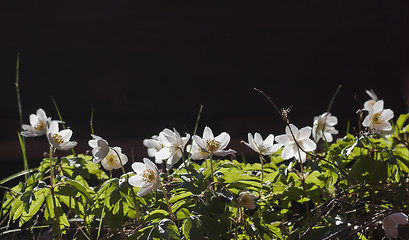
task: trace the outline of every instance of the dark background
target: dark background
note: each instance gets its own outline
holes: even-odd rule
[[[95,133],[105,138],[113,145],[119,145],[128,156],[132,156],[138,161],[147,154],[142,140],[160,132],[164,127],[175,128],[180,132],[192,133],[200,105],[204,106],[198,130],[200,136],[205,125],[211,127],[216,135],[226,130],[232,137],[230,146],[251,160],[254,156],[239,140],[247,140],[247,133],[258,131],[265,137],[269,133],[276,135],[284,133],[284,125],[279,116],[265,98],[252,88],[257,87],[265,92],[280,108],[293,106],[290,116],[291,121],[300,128],[312,124],[313,117],[326,111],[331,98],[338,86],[342,87],[331,109],[332,114],[338,117],[340,136],[345,134],[347,123],[357,127],[356,110],[361,107],[355,96],[363,103],[368,97],[364,90],[372,88],[385,103],[385,107],[395,111],[395,121],[399,114],[407,112],[404,96],[408,96],[407,60],[408,52],[407,22],[408,4],[404,1],[322,1],[283,1],[205,4],[145,3],[131,1],[83,3],[78,4],[68,1],[58,4],[42,1],[0,6],[0,105],[0,161],[6,165],[0,173],[1,179],[23,168],[17,136],[19,127],[15,83],[16,52],[21,53],[20,70],[20,89],[24,122],[28,124],[28,116],[41,106],[54,120],[58,118],[50,97],[54,97],[68,126],[75,132],[72,139],[78,141],[77,153],[85,152],[88,148],[90,115],[93,108]],[[35,167],[48,147],[45,137],[26,140],[30,166]]]

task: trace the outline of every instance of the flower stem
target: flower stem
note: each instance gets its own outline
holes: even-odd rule
[[[161,181],[160,182],[160,186],[165,198],[169,211],[169,212],[171,216],[172,221],[176,224],[176,220],[177,220],[172,211],[169,201],[166,191]]]
[[[54,190],[54,175],[53,156],[54,150],[53,146],[50,146],[49,156],[50,162],[50,188],[52,200],[53,201],[55,221],[57,226],[58,239],[62,239],[62,235],[60,227],[59,217],[57,209],[56,198]]]
[[[299,162],[300,164],[301,176],[300,178],[305,197],[309,198],[308,197],[305,184],[305,179],[303,165],[301,158],[301,155],[300,150],[298,147],[299,158],[300,158]],[[306,216],[308,220],[310,217],[310,213],[309,204],[308,202],[304,202],[305,207],[306,211]]]
[[[212,160],[212,155],[211,153],[209,157],[211,172],[211,183],[215,182],[214,181],[213,167]]]
[[[264,164],[265,160],[262,154],[259,154],[261,166],[261,182],[263,182],[264,176]]]
[[[134,190],[132,186],[131,187],[131,191],[134,203],[136,216],[137,223],[138,225],[140,221],[139,210],[139,205],[137,203]],[[122,161],[120,155],[116,150],[112,148],[113,151],[117,154],[119,161],[120,162],[122,171],[124,175],[126,174]],[[127,174],[126,177],[128,184],[129,182],[129,178]]]
[[[182,153],[182,158],[184,166],[187,172],[189,178],[191,182],[192,183],[193,183],[193,179],[190,173],[190,172],[187,167],[188,166],[186,162],[185,158],[183,154],[183,150]]]

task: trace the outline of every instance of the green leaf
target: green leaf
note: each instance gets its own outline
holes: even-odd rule
[[[17,178],[34,172],[38,170],[36,169],[27,169],[29,170],[24,170],[14,174],[8,177],[3,179],[0,181],[0,185],[4,185],[3,184]]]
[[[177,213],[176,211],[176,215],[177,219],[182,220],[188,218],[189,218],[190,214],[189,210],[187,208],[184,208],[180,209]]]
[[[67,217],[60,203],[57,198],[53,198],[52,194],[48,194],[46,198],[46,204],[44,216],[47,221],[52,222],[52,223],[54,234],[58,234],[58,230],[64,234],[66,231],[65,227],[69,227],[70,225],[68,221]],[[57,218],[58,216],[58,220],[59,226],[57,223]],[[55,204],[54,206],[54,202],[55,200]]]
[[[190,232],[192,225],[192,220],[189,218],[188,218],[184,220],[182,227],[182,232],[184,236],[187,240],[188,240],[192,239],[190,237]]]
[[[187,240],[192,239],[192,240],[199,239],[204,239],[204,233],[201,220],[200,219],[200,218],[194,215],[189,216],[191,217],[185,219],[182,226],[182,233],[183,235]]]
[[[11,209],[11,213],[12,221],[14,221],[20,217],[24,210],[24,205],[20,198],[16,198],[14,202],[12,204]]]
[[[191,192],[184,192],[182,193],[174,194],[169,200],[170,203],[174,203],[183,199],[191,197],[194,194]]]
[[[62,186],[58,186],[55,191],[56,196],[59,200],[59,201],[63,203],[69,208],[74,211],[77,215],[81,216],[85,216],[85,209],[81,199],[76,198],[79,192],[77,189],[72,187],[68,185],[64,185]]]
[[[157,209],[155,210],[154,210],[147,215],[145,219],[146,222],[152,221],[155,222],[159,222],[160,220],[165,218],[169,216],[169,212],[161,209]]]
[[[402,130],[405,123],[409,116],[409,112],[408,114],[401,114],[397,120],[395,126],[395,127],[398,133],[399,132]]]
[[[35,197],[34,192],[33,190],[28,190],[22,194],[20,198],[24,205],[24,209],[27,213],[29,210],[30,206],[33,200],[34,201],[35,201]]]
[[[47,188],[43,188],[38,191],[34,192],[34,197],[30,204],[29,209],[29,210],[22,213],[19,223],[19,227],[20,227],[26,222],[32,218],[39,210],[43,204],[45,200],[46,197],[50,194],[50,190]]]
[[[169,219],[162,219],[156,226],[157,230],[158,230],[160,236],[165,239],[180,239],[180,234],[176,225]]]

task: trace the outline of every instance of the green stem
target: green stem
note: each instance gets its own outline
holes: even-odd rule
[[[18,51],[17,55],[16,68],[16,74],[15,85],[16,89],[17,103],[19,116],[20,130],[22,130],[23,121],[21,101],[20,95],[19,84],[19,74],[20,58],[20,54]],[[25,170],[27,171],[29,168],[28,162],[26,154],[26,149],[25,138],[24,136],[20,136],[20,132],[19,135],[19,139],[23,155],[23,159],[24,169]],[[29,175],[25,175],[25,178],[26,182],[29,177]]]
[[[167,194],[165,188],[164,188],[162,183],[160,180],[160,186],[165,198],[169,211],[169,212],[171,216],[172,221],[176,224],[176,220],[177,220],[173,213],[172,209],[171,208]]]
[[[309,198],[306,190],[305,182],[305,178],[304,173],[303,164],[301,160],[301,155],[299,147],[297,150],[299,155],[300,161],[299,160],[301,173],[300,181],[301,179],[302,186],[304,193],[305,197]],[[306,216],[308,220],[310,217],[310,210],[308,201],[306,202],[304,202],[304,203],[306,210]]]
[[[182,153],[182,159],[185,169],[187,172],[189,178],[191,182],[192,183],[193,183],[193,179],[190,172],[187,167],[188,166],[186,162],[186,160],[184,156],[183,151],[184,150],[180,149]]]
[[[90,124],[91,134],[94,135],[93,121],[94,113],[94,109],[92,109],[90,119]]]
[[[62,117],[57,104],[54,98],[51,95],[51,99],[53,103],[55,108],[56,108],[57,113],[61,122],[63,129],[66,129],[65,124]],[[71,148],[71,150],[74,156],[76,156],[76,154],[74,148]]]
[[[214,181],[213,167],[212,160],[212,155],[211,153],[209,157],[211,172],[211,183],[215,182]]]
[[[53,156],[54,150],[53,146],[50,146],[49,158],[50,160],[50,190],[51,192],[54,209],[55,221],[57,226],[58,234],[58,239],[62,239],[62,235],[60,227],[59,216],[57,209],[56,198],[54,190],[55,187],[54,182],[54,175]]]
[[[260,161],[261,165],[261,182],[263,182],[264,176],[264,164],[265,160],[262,154],[259,154]]]
[[[340,90],[342,86],[343,85],[339,85],[337,89],[332,97],[332,98],[327,109],[327,112],[329,112],[335,99],[335,98]]]
[[[135,193],[133,188],[131,185],[131,191],[134,203],[136,215],[137,224],[139,224],[140,220],[139,211],[139,205],[137,203]],[[113,148],[111,148],[116,154],[118,156],[119,162],[120,162],[122,171],[125,176],[126,174],[127,182],[129,182],[129,178],[125,171],[124,167],[121,160],[120,154]]]

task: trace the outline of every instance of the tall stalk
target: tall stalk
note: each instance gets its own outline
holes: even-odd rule
[[[57,209],[56,198],[54,190],[55,185],[54,184],[54,175],[53,156],[54,150],[53,146],[50,146],[49,156],[50,162],[50,188],[52,200],[53,201],[55,221],[57,226],[58,239],[62,239],[62,235],[60,227],[59,217]]]
[[[19,118],[19,127],[20,127],[19,131],[23,130],[22,129],[23,121],[21,101],[20,95],[19,82],[20,59],[20,54],[18,51],[17,55],[16,66],[16,77],[15,82],[16,90],[17,102]],[[24,170],[28,172],[29,167],[27,158],[26,154],[26,150],[25,137],[20,135],[20,133],[18,133],[19,141],[20,143],[23,156],[23,160]],[[28,175],[24,175],[26,182],[29,176],[29,172]]]

